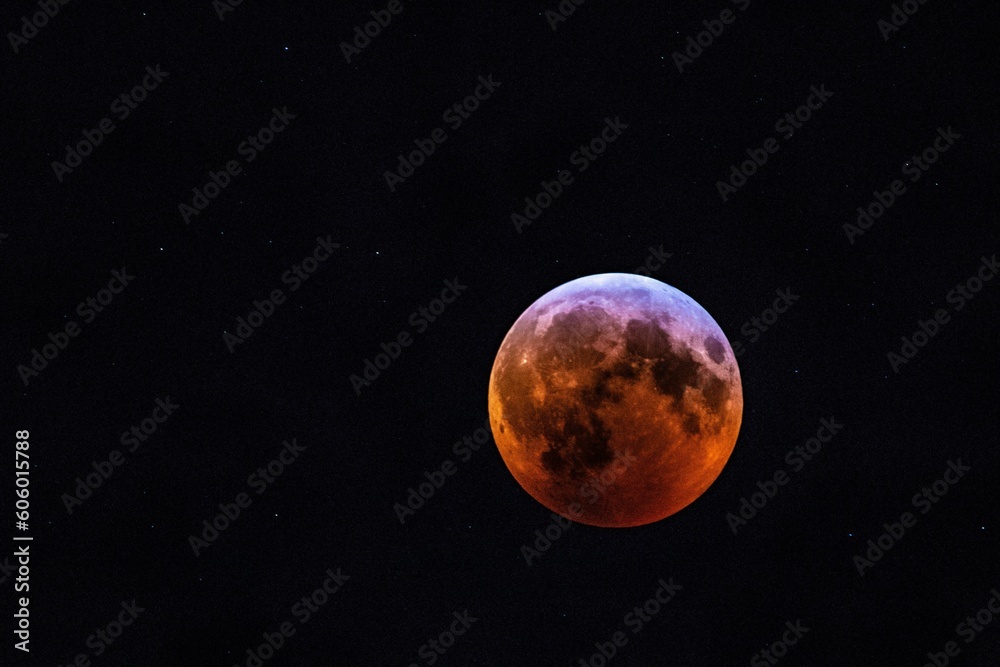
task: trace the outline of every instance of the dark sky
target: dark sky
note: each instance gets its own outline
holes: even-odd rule
[[[4,665],[252,666],[267,634],[280,647],[265,665],[599,665],[618,636],[609,665],[921,665],[933,659],[956,665],[997,665],[1000,630],[987,606],[1000,584],[996,433],[997,309],[997,253],[996,3],[763,3],[584,3],[556,22],[557,2],[504,5],[410,2],[294,7],[269,3],[97,3],[18,0],[3,7],[3,147],[8,215],[0,222],[3,330],[9,390],[3,403],[5,458],[15,460],[15,431],[29,430],[30,529],[14,529],[15,466],[3,465],[4,535],[32,536],[0,553]],[[554,521],[514,480],[491,440],[477,451],[456,444],[485,426],[490,369],[504,335],[525,308],[552,288],[584,275],[637,271],[652,256],[652,276],[696,298],[738,348],[745,407],[739,440],[719,479],[692,505],[663,521],[630,530],[573,525],[529,564],[521,551]],[[393,506],[444,466],[455,466],[432,497],[402,524]],[[734,535],[730,516],[779,470],[789,479]],[[403,332],[410,344],[367,386],[349,381]],[[573,179],[530,225],[515,218],[563,170]],[[30,655],[13,649],[14,614],[22,594],[30,596]],[[793,452],[817,433],[823,419],[843,426],[808,462]],[[30,543],[29,593],[15,593],[14,549]],[[418,313],[445,290],[447,280],[465,287],[433,321]],[[592,159],[580,152],[608,126],[619,136]],[[435,149],[410,173],[398,159],[430,141]],[[388,25],[346,50],[373,13]],[[777,319],[768,312],[782,290],[798,297]],[[663,580],[670,601],[640,622]],[[880,537],[891,548],[866,565],[859,561]]]

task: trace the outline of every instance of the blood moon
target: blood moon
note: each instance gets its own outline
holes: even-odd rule
[[[741,424],[743,403],[740,374],[733,350],[717,323],[695,300],[677,289],[650,278],[628,274],[601,274],[578,279],[557,287],[540,298],[521,315],[504,338],[492,368],[488,395],[490,425],[501,456],[518,483],[541,504],[565,517],[593,526],[628,527],[648,524],[674,514],[698,498],[716,480],[734,448]]]

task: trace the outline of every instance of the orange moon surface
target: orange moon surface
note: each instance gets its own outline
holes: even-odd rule
[[[740,372],[728,339],[708,312],[688,295],[664,283],[638,275],[614,273],[584,277],[559,286],[538,299],[515,322],[501,344],[491,372],[488,397],[490,425],[501,456],[518,483],[543,506],[575,522],[604,527],[632,527],[652,523],[676,513],[697,499],[716,480],[732,453],[741,426],[743,403]]]

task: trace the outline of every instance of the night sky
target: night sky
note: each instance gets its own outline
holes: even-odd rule
[[[400,1],[294,7],[256,2],[110,3],[17,0],[2,9],[5,209],[0,225],[0,289],[6,371],[1,507],[7,546],[0,552],[4,665],[213,666],[937,665],[1000,665],[1000,526],[996,416],[998,307],[996,3],[766,3],[755,0],[621,4],[564,0],[508,6]],[[510,326],[541,295],[577,277],[643,272],[688,294],[712,315],[738,354],[744,401],[742,428],[730,460],[708,492],[674,516],[637,528],[609,529],[558,521],[515,482],[488,433],[487,394],[492,363]],[[15,527],[17,432],[28,431],[28,526]],[[21,597],[28,597],[30,654],[14,648]],[[27,545],[31,556],[20,583],[15,552]]]

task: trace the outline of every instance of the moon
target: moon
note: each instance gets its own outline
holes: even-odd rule
[[[492,367],[488,396],[490,425],[502,459],[520,486],[545,507],[576,522],[603,527],[631,527],[649,524],[675,514],[701,496],[718,477],[734,449],[742,421],[743,400],[740,373],[733,350],[718,324],[694,299],[670,285],[639,275],[613,273],[584,277],[559,286],[535,301],[516,321],[503,340]]]

